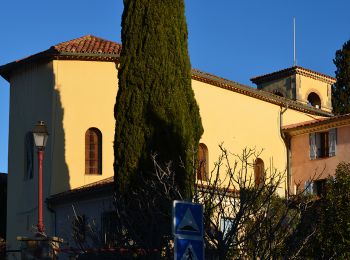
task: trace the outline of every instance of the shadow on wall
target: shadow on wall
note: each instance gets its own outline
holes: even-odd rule
[[[53,137],[49,140],[53,142],[52,143],[53,150],[51,154],[52,166],[52,176],[50,184],[50,196],[64,191],[70,190],[70,182],[69,171],[65,155],[66,154],[65,147],[65,132],[63,127],[64,111],[62,106],[60,94],[59,90],[55,89],[53,93],[53,110],[52,133],[50,133]]]
[[[32,150],[27,147],[30,143],[25,143],[25,137],[32,131],[36,121],[43,120],[47,126],[49,135],[43,161],[43,214],[45,229],[48,236],[55,235],[57,231],[55,227],[55,212],[50,209],[45,201],[51,194],[70,189],[69,172],[65,157],[65,133],[63,127],[64,110],[62,106],[60,94],[55,88],[55,75],[53,71],[53,62],[43,62],[24,64],[20,73],[12,75],[11,82],[10,120],[9,143],[9,160],[7,220],[7,249],[18,250],[21,244],[16,240],[16,236],[31,236],[35,235],[38,218],[37,214],[38,208],[37,196],[38,192],[38,159],[36,149],[31,142]],[[16,257],[9,253],[9,257]],[[33,171],[28,171],[29,167]]]
[[[53,95],[53,106],[52,131],[50,140],[52,143],[53,151],[52,149],[51,156],[52,164],[50,185],[48,194],[49,196],[54,195],[58,193],[70,190],[70,183],[69,170],[68,166],[66,162],[65,137],[65,133],[63,125],[64,113],[64,108],[62,107],[61,98],[59,90],[55,89],[54,88]],[[57,236],[59,232],[57,228],[56,210],[52,205],[46,204],[51,213],[52,235]],[[57,86],[58,89],[61,87]],[[66,223],[69,225],[71,223]]]

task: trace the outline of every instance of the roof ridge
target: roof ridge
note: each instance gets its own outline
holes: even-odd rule
[[[284,105],[288,104],[290,108],[305,112],[312,114],[320,115],[325,116],[333,116],[333,114],[329,112],[305,105],[299,102],[285,97],[281,97],[272,93],[249,86],[230,80],[208,73],[196,69],[192,69],[192,78],[207,83],[236,92],[257,98],[268,102],[273,103],[280,105]]]
[[[266,79],[278,77],[278,75],[282,75],[281,77],[283,76],[282,74],[286,73],[299,72],[296,70],[301,70],[305,72],[306,73],[310,73],[318,76],[319,77],[327,79],[333,81],[337,79],[333,77],[326,74],[322,73],[309,69],[305,68],[301,66],[293,66],[287,68],[272,72],[250,78],[250,79],[253,83],[258,84],[261,82],[265,82],[267,80]]]
[[[107,42],[107,40],[96,36],[91,34],[88,34],[81,36],[73,39],[57,43],[58,44],[51,45],[54,46],[55,46],[63,44],[70,42],[71,42],[82,39],[87,38],[97,38],[102,40],[106,40]]]

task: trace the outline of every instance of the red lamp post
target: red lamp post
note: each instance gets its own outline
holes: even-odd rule
[[[38,161],[38,222],[37,226],[39,235],[44,233],[43,213],[42,204],[42,164],[44,153],[44,151],[48,137],[48,132],[46,127],[43,121],[38,121],[34,128],[32,132],[33,134],[35,145],[37,147]]]

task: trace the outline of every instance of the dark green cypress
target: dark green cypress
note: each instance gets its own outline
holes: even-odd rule
[[[161,165],[171,161],[177,182],[185,197],[190,198],[195,176],[192,165],[194,152],[198,147],[199,140],[203,132],[199,111],[191,85],[191,67],[189,58],[187,41],[188,37],[187,26],[184,13],[184,0],[124,0],[124,10],[122,18],[122,49],[118,74],[119,86],[114,113],[116,122],[114,147],[115,159],[114,167],[116,184],[121,192],[126,191],[134,185],[137,185],[141,175],[148,177],[154,170],[151,155],[157,153],[157,160]]]
[[[336,55],[333,61],[336,67],[337,68],[335,72],[337,81],[332,87],[332,100],[333,112],[336,114],[343,114],[350,113],[350,40],[343,44],[342,49],[336,51]]]

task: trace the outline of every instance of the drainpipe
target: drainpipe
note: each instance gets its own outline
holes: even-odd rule
[[[286,198],[289,199],[291,182],[291,159],[290,161],[291,155],[291,146],[290,137],[286,135],[285,134],[282,129],[283,123],[283,115],[288,109],[288,102],[287,101],[284,108],[281,107],[280,116],[280,133],[283,140],[284,141],[287,152],[286,154],[287,158],[287,169],[286,167],[287,175],[287,183]]]

